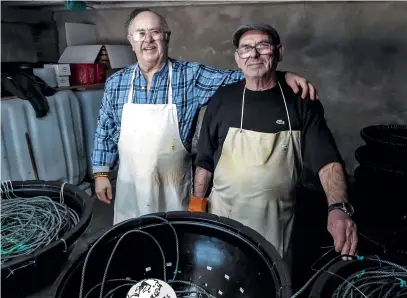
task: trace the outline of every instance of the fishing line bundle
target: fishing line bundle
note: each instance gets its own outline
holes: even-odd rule
[[[60,190],[60,202],[54,202],[49,196],[39,196],[23,198],[14,194],[11,182],[7,181],[1,183],[2,196],[1,207],[1,264],[14,258],[30,254],[50,244],[51,242],[59,239],[67,232],[79,222],[79,216],[76,211],[64,204],[64,198],[63,193],[64,183]],[[3,200],[3,195],[7,198]]]
[[[253,230],[235,221],[210,214],[183,212],[169,212],[152,214],[129,220],[115,226],[100,237],[74,263],[68,270],[58,286],[55,298],[101,298],[148,297],[140,295],[140,290],[134,297],[129,294],[136,284],[159,297],[174,297],[160,294],[160,289],[167,287],[178,297],[200,297],[204,298],[215,297],[258,297],[266,295],[268,297],[291,297],[290,279],[284,263],[273,246]]]
[[[313,285],[309,297],[314,298],[329,297],[336,298],[407,298],[407,266],[402,266],[393,262],[383,260],[378,256],[345,256],[350,257],[354,260],[348,261],[343,261],[341,255],[334,258],[317,271],[310,279],[292,298],[302,297],[301,296],[309,286]]]
[[[73,248],[73,245],[89,225],[92,212],[92,201],[86,193],[73,185],[57,182],[37,180],[33,181],[1,181],[1,262],[2,296],[7,297],[24,297],[40,290],[55,280]]]

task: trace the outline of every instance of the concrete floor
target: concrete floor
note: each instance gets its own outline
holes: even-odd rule
[[[310,266],[327,250],[320,247],[332,245],[330,236],[326,231],[326,205],[323,193],[313,190],[303,189],[297,194],[296,218],[296,222],[293,233],[294,261],[295,270],[292,278],[293,286],[293,291],[299,289],[309,278],[313,273]],[[83,235],[79,238],[67,264],[54,284],[40,292],[26,298],[54,298],[56,288],[65,271],[76,257],[86,250],[89,244],[93,242],[112,226],[113,218],[113,205],[108,205],[100,201],[95,198],[92,222]]]

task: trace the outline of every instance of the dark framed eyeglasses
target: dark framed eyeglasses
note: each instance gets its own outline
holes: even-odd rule
[[[236,50],[236,51],[240,58],[245,59],[249,58],[251,54],[253,49],[255,49],[258,54],[261,55],[267,55],[272,53],[274,48],[274,46],[267,42],[262,42],[253,46],[247,45],[243,45],[237,49]]]

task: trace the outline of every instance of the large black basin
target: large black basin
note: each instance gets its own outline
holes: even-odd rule
[[[6,262],[1,265],[1,287],[2,297],[7,298],[11,298],[24,297],[40,290],[56,280],[69,256],[73,248],[74,244],[86,229],[91,221],[92,209],[92,201],[88,194],[77,187],[69,184],[65,184],[63,190],[65,205],[75,210],[80,219],[78,224],[64,234],[62,239],[55,241],[44,247],[39,249],[32,253],[24,256],[14,258]],[[59,201],[62,184],[61,182],[34,180],[36,181],[14,181],[10,182],[15,194],[19,197],[26,198],[37,196],[48,196],[54,201]],[[8,200],[4,192],[2,194],[2,200]]]
[[[407,259],[402,263],[393,263],[390,266],[383,257],[375,256],[369,256],[349,261],[344,261],[340,260],[327,268],[320,270],[321,273],[314,283],[309,297],[312,298],[338,297],[342,298],[359,297],[384,298],[407,297],[407,289],[400,288],[398,279],[407,273],[407,269],[406,265]],[[336,292],[340,287],[343,289],[347,287],[352,288],[348,292],[344,291]],[[380,286],[387,282],[387,284],[381,292]]]
[[[365,141],[367,145],[389,151],[396,152],[394,151],[403,152],[407,152],[407,125],[403,125],[389,124],[385,125],[374,125],[368,126],[362,129],[360,133],[361,137]]]
[[[76,259],[59,283],[55,297],[62,298],[80,297],[81,277],[86,257],[87,263],[84,274],[82,298],[100,297],[100,289],[97,285],[101,283],[112,251],[121,236],[128,232],[117,248],[111,260],[104,285],[103,295],[120,285],[130,281],[110,281],[116,279],[128,279],[138,281],[148,278],[156,278],[169,281],[173,279],[194,283],[216,297],[234,298],[241,297],[291,297],[291,286],[288,272],[282,260],[274,247],[255,231],[233,220],[204,213],[176,212],[152,214],[159,217],[142,217],[126,221],[115,226],[91,245],[89,249]],[[131,286],[125,286],[108,297],[125,297]],[[136,232],[128,233],[134,229],[148,233],[155,238],[161,247],[165,257],[165,262],[157,244],[150,236]],[[179,262],[177,271],[177,247],[174,232],[169,224],[161,219],[166,219],[176,231],[179,245]],[[189,285],[172,283],[175,290],[189,290],[193,288]],[[166,277],[163,275],[165,266]],[[88,292],[96,286],[95,290]]]

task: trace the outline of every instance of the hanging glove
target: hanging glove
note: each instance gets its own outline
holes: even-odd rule
[[[206,198],[199,198],[193,195],[191,195],[189,204],[188,211],[193,212],[205,212],[207,211],[207,207],[208,201]]]

